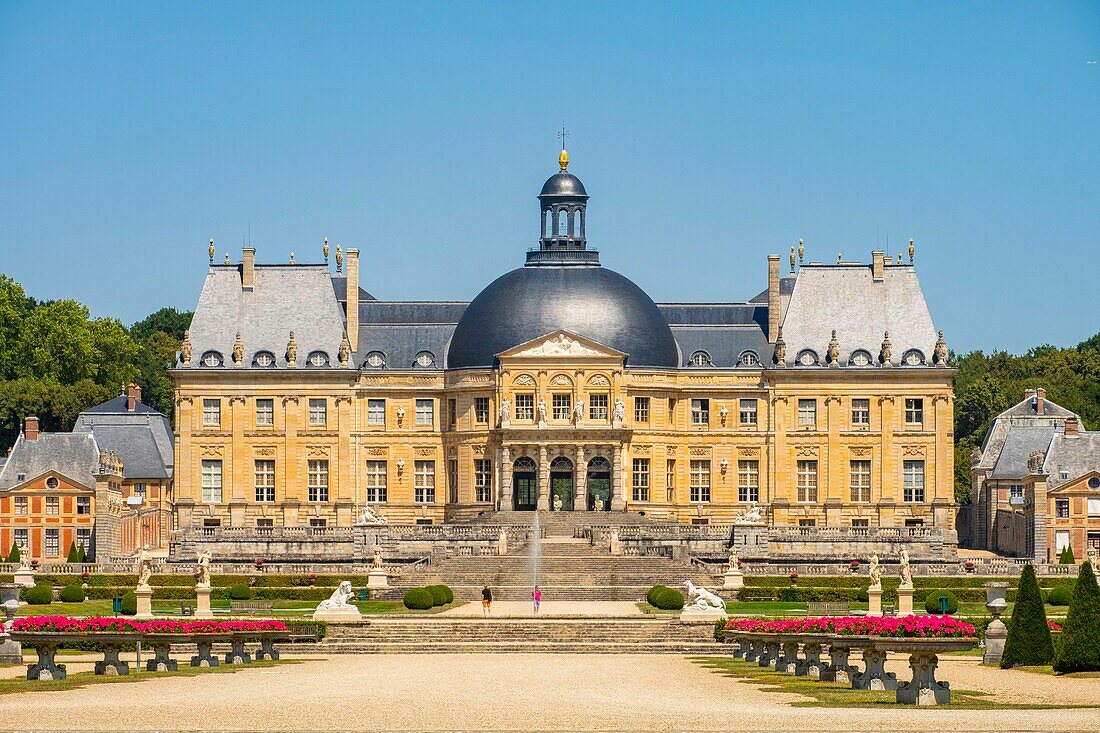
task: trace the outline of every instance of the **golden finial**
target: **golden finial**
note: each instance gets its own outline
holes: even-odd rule
[[[327,265],[329,259],[330,249],[328,241],[329,241],[327,237],[324,237],[323,252],[324,258]]]
[[[790,271],[793,273],[795,269],[796,257],[795,251],[795,247],[792,245],[790,249],[790,258],[789,256]]]
[[[336,261],[336,268],[338,273],[341,272],[344,257],[340,245],[337,245],[335,257]]]
[[[913,262],[915,251],[914,240],[910,237],[908,244],[908,252],[910,264],[914,263]]]
[[[842,263],[842,253],[839,253],[838,251],[837,259],[837,263],[838,265]]]
[[[295,253],[291,251],[290,256],[289,264],[295,264]]]
[[[224,262],[225,265],[230,265],[231,261],[230,257],[228,253],[225,253]]]
[[[805,250],[802,238],[799,238],[798,251],[798,257],[799,265],[803,263]]]
[[[214,240],[213,238],[210,238],[209,241],[208,251],[210,263],[212,264],[216,253],[215,251]]]
[[[565,172],[568,166],[569,162],[569,157],[567,151],[563,148],[559,155],[558,161],[560,168],[561,172]]]

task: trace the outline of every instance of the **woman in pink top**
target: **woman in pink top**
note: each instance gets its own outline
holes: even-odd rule
[[[533,602],[534,614],[538,614],[540,608],[542,597],[541,589],[536,585],[532,593]]]

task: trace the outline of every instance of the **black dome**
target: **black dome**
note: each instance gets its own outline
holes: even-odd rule
[[[467,307],[455,330],[448,351],[447,368],[492,367],[495,363],[495,355],[510,348],[558,330],[565,330],[627,353],[627,365],[677,368],[679,364],[677,344],[663,315],[646,293],[626,277],[602,267],[527,267],[511,271],[488,285]]]
[[[562,171],[550,177],[544,184],[538,197],[578,197],[589,198],[580,179],[570,173]]]

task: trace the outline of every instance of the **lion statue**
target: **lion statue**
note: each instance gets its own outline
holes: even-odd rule
[[[690,604],[688,608],[698,610],[710,610],[714,609],[725,610],[725,603],[720,597],[704,588],[695,586],[689,579],[686,583]]]
[[[336,591],[332,594],[330,598],[321,602],[318,606],[318,610],[328,610],[348,607],[354,595],[354,591],[350,582],[345,580],[340,583]]]

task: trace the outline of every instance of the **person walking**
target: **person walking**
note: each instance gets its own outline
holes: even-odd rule
[[[491,614],[492,592],[487,583],[482,590],[482,596],[483,616],[488,616]]]
[[[539,613],[542,597],[542,593],[540,587],[536,585],[532,593],[534,615],[538,615]]]

